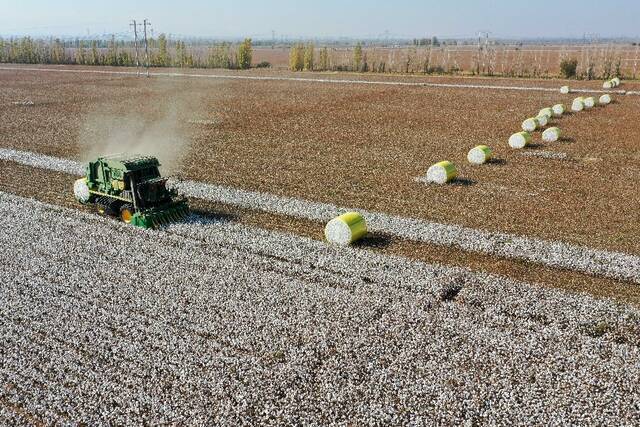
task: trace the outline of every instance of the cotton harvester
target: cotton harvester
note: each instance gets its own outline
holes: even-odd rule
[[[177,192],[166,188],[166,178],[161,177],[159,170],[160,163],[155,157],[141,156],[129,156],[115,155],[96,159],[88,164],[85,177],[78,180],[74,183],[74,194],[79,203],[95,205],[100,214],[119,217],[123,222],[145,228],[155,228],[163,224],[178,221],[188,214],[189,210],[186,199],[178,197]]]

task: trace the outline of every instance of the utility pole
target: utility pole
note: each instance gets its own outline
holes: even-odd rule
[[[151,26],[151,23],[145,18],[143,22],[144,36],[145,51],[146,71],[146,76],[149,77],[149,65],[150,67],[149,60],[148,42],[147,35],[147,26]]]
[[[135,19],[131,22],[130,26],[132,26],[134,31],[134,40],[135,54],[136,68],[137,74],[139,77],[140,72],[139,53],[138,48],[138,44],[137,27],[139,24],[138,25]]]

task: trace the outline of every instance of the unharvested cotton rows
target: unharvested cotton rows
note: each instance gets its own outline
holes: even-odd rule
[[[0,193],[0,244],[14,248],[0,253],[1,297],[0,313],[4,363],[0,367],[0,381],[14,385],[3,393],[3,402],[47,424],[142,424],[187,422],[191,424],[323,424],[339,422],[357,424],[485,423],[490,424],[633,424],[637,413],[639,375],[638,309],[459,269],[435,266],[348,248],[339,250],[311,240],[198,217],[160,231],[145,231],[90,215]],[[4,411],[0,415],[12,425],[19,421],[20,413]]]
[[[588,248],[555,241],[548,241],[502,233],[495,233],[459,226],[400,217],[357,209],[367,221],[369,232],[380,232],[415,241],[460,248],[469,251],[486,253],[514,259],[521,259],[550,266],[616,279],[627,280],[640,285],[640,258],[634,255]],[[325,222],[352,209],[341,208],[334,205],[303,200],[191,181],[174,181],[171,185],[182,193],[190,197],[279,214]],[[65,162],[75,165],[76,170],[83,170],[79,163],[32,153],[4,149],[0,154],[0,158],[16,161],[29,165],[56,170]]]

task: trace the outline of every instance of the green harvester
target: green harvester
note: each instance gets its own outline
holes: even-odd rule
[[[78,180],[74,183],[74,195],[81,204],[93,204],[100,214],[118,217],[124,222],[143,228],[156,228],[161,225],[179,221],[189,214],[189,209],[186,199],[178,197],[177,191],[166,188],[166,178],[162,178],[159,171],[160,164],[157,158],[148,156],[136,156],[114,155],[96,159],[88,164],[85,177]]]

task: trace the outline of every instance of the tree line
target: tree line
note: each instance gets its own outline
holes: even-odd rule
[[[97,65],[108,66],[136,66],[136,54],[133,42],[117,40],[113,36],[107,40],[84,40],[64,41],[58,38],[46,39],[36,39],[28,37],[4,39],[0,37],[0,63]],[[248,38],[238,45],[223,43],[210,47],[203,53],[194,54],[184,41],[168,39],[165,34],[160,34],[156,39],[149,39],[149,65],[156,67],[222,68],[233,69],[247,69],[252,67],[253,49],[252,40]],[[138,63],[143,66],[145,62],[144,46],[138,45]],[[270,65],[263,63],[257,65],[264,67]]]

